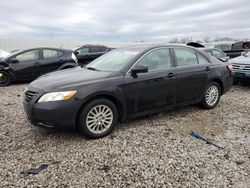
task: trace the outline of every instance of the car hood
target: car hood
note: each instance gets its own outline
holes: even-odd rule
[[[40,77],[31,83],[30,86],[40,89],[46,92],[50,91],[54,91],[73,87],[77,88],[79,86],[93,82],[101,81],[102,80],[108,77],[113,73],[109,72],[105,72],[89,70],[85,69],[86,68],[76,67],[78,68],[73,68],[60,71],[58,71],[44,75]]]
[[[239,57],[233,58],[231,60],[232,63],[239,64],[250,64],[250,57],[240,56]]]

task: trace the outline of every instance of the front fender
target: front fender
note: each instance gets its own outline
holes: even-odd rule
[[[124,120],[126,119],[126,105],[124,95],[122,89],[118,88],[116,88],[115,91],[105,91],[105,90],[92,93],[88,95],[82,99],[78,99],[82,101],[81,102],[79,108],[78,112],[79,111],[83,108],[84,108],[85,104],[86,104],[91,101],[98,98],[106,98],[112,101],[117,107],[121,116],[121,119]]]
[[[12,80],[15,80],[15,76],[16,78],[15,74],[10,67],[6,66],[0,65],[0,71],[5,71],[10,75]]]

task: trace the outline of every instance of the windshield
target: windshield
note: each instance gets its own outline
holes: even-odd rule
[[[90,69],[99,71],[103,71],[112,72],[119,71],[128,63],[141,52],[138,50],[133,49],[129,50],[130,49],[118,49],[107,53],[104,55],[95,60],[86,66],[87,69]]]
[[[8,53],[10,54],[5,57],[2,59],[7,59],[11,57],[12,56],[13,56],[21,51],[22,50],[17,50],[11,53]]]

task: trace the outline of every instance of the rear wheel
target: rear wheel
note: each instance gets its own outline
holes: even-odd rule
[[[0,86],[8,86],[9,85],[11,80],[10,77],[9,73],[8,73],[5,71],[0,71]]]
[[[221,89],[220,85],[216,82],[210,82],[206,88],[203,94],[202,99],[202,106],[207,109],[211,109],[215,107],[218,103],[220,99],[221,93]]]
[[[86,106],[81,112],[79,116],[78,123],[78,128],[79,132],[85,135],[86,137],[95,139],[103,137],[109,134],[113,129],[117,122],[118,118],[118,114],[116,106],[109,100],[105,99],[98,99],[93,101],[86,105]]]

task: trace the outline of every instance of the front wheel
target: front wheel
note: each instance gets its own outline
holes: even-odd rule
[[[0,87],[7,86],[10,84],[11,79],[9,73],[8,73],[5,71],[0,71]]]
[[[118,118],[118,112],[116,107],[112,101],[105,99],[98,99],[93,101],[86,105],[79,115],[78,124],[78,131],[86,136],[86,137],[94,139],[100,138],[105,136],[109,134],[113,129],[117,122]]]
[[[218,103],[220,99],[221,93],[221,89],[220,85],[216,82],[210,82],[206,88],[203,94],[202,99],[202,103],[201,101],[202,106],[206,109],[211,109],[215,107]]]

